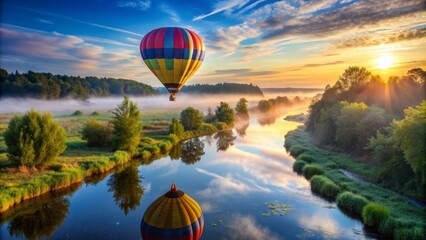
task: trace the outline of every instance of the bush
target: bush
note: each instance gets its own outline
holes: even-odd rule
[[[90,114],[93,116],[98,116],[101,114],[99,112],[95,111]]]
[[[297,157],[303,153],[307,151],[308,150],[304,147],[300,145],[294,145],[292,146],[291,146],[289,150],[290,154],[294,157]]]
[[[83,140],[87,140],[87,146],[90,147],[103,147],[107,146],[111,143],[112,137],[112,128],[110,124],[103,124],[93,119],[92,119],[88,121],[87,121],[84,126],[82,132],[82,138]]]
[[[72,115],[73,116],[81,116],[83,114],[80,110],[76,110]]]
[[[304,153],[300,154],[297,158],[297,160],[301,160],[308,163],[312,163],[316,161],[315,160],[314,157],[306,153]]]
[[[198,130],[201,125],[203,122],[203,117],[200,111],[197,110],[191,107],[188,107],[181,112],[180,116],[180,120],[182,124],[184,127],[185,131],[190,130]]]
[[[166,140],[167,141],[160,142],[158,145],[159,148],[161,152],[164,152],[162,153],[170,151],[172,147],[172,143],[171,142]]]
[[[324,172],[321,166],[318,165],[308,164],[304,166],[302,170],[303,175],[308,179],[310,179],[315,175],[323,175],[324,173]]]
[[[294,162],[293,167],[293,171],[300,174],[302,173],[302,170],[307,163],[306,162],[301,160],[298,160]]]
[[[389,217],[389,212],[387,208],[382,205],[375,203],[368,203],[364,208],[362,214],[364,224],[368,226],[379,226],[380,223]]]
[[[11,119],[7,129],[4,134],[5,141],[7,146],[7,154],[10,161],[17,166],[36,167],[41,167],[54,161],[59,155],[65,151],[66,147],[66,136],[65,131],[58,123],[54,122],[51,113],[42,114],[32,110],[21,117],[17,116]]]
[[[342,209],[361,217],[362,215],[363,209],[369,202],[367,199],[362,196],[355,194],[346,191],[338,195],[336,201],[338,206]]]
[[[214,125],[206,123],[203,123],[200,128],[200,131],[204,133],[213,133],[217,131],[217,129]]]
[[[125,151],[115,151],[113,155],[110,159],[120,165],[123,164],[129,160],[130,160],[131,157],[129,153]]]
[[[179,142],[179,137],[174,134],[169,134],[167,138],[172,144],[175,144]]]
[[[152,155],[150,151],[144,150],[143,150],[141,154],[141,158],[144,160],[149,159],[151,156]]]
[[[335,199],[338,194],[339,194],[341,190],[333,181],[328,178],[324,176],[321,176],[317,175],[312,177],[311,182],[311,187],[312,191],[316,192],[322,195],[332,199]]]
[[[172,122],[169,127],[169,132],[170,134],[174,134],[179,137],[180,136],[182,135],[184,131],[184,127],[180,121],[174,118],[173,117]]]

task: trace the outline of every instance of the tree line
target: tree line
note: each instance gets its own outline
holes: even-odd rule
[[[9,73],[4,69],[0,68],[0,97],[28,97],[42,99],[72,98],[85,99],[89,97],[123,96],[123,95],[144,96],[158,94],[158,91],[149,85],[132,80],[111,78],[100,78],[91,76],[87,77],[60,75],[54,75],[50,73],[45,73],[29,71],[26,73],[20,73],[16,71],[13,73]]]
[[[398,77],[391,77],[386,81],[377,76],[372,74],[364,68],[358,67],[349,67],[339,78],[333,87],[327,86],[325,91],[321,98],[312,102],[309,109],[309,116],[305,126],[316,144],[348,152],[353,155],[363,157],[368,163],[379,167],[379,171],[376,175],[376,181],[384,185],[409,195],[423,199],[426,187],[426,154],[425,150],[426,142],[424,137],[426,133],[426,109],[425,86],[426,72],[419,68],[409,70],[406,75]]]
[[[206,84],[185,85],[179,92],[194,94],[239,94],[254,95],[263,96],[263,91],[257,86],[252,84],[228,83],[219,83],[214,85]],[[166,89],[160,88],[160,93],[167,93]]]

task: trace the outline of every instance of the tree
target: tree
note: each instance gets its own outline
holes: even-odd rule
[[[185,130],[198,130],[201,125],[203,121],[203,117],[200,111],[197,110],[191,107],[188,107],[181,112],[180,116],[180,120]]]
[[[128,151],[132,153],[136,153],[138,148],[142,132],[141,115],[136,103],[130,101],[128,97],[126,96],[121,104],[117,106],[117,107],[113,113],[114,114],[114,118],[111,122],[113,126],[113,137],[112,137],[114,149],[117,150],[123,150]]]
[[[339,78],[334,87],[340,90],[347,90],[352,86],[359,84],[367,83],[371,74],[366,68],[362,67],[356,67],[352,66],[345,70],[345,71]]]
[[[244,98],[240,98],[236,105],[235,110],[236,115],[237,119],[244,120],[245,120],[249,119],[248,108],[248,104],[247,106],[248,101]]]
[[[405,118],[399,121],[395,121],[396,131],[395,129],[394,135],[397,140],[400,147],[404,154],[404,157],[413,170],[420,178],[422,185],[425,186],[426,184],[426,138],[425,140],[426,132],[426,99],[422,103],[414,108],[410,107],[405,110]]]
[[[172,122],[169,127],[169,133],[174,134],[179,137],[184,133],[184,127],[180,121],[174,118],[173,117]]]
[[[338,146],[346,150],[357,150],[358,131],[357,125],[361,120],[364,116],[368,107],[365,103],[352,103],[342,102],[343,107],[341,108],[340,114],[337,118],[336,123],[336,128],[337,126],[335,140]]]
[[[188,165],[194,164],[197,162],[201,160],[201,156],[205,154],[204,149],[204,143],[198,138],[193,138],[186,141],[182,144],[181,158],[182,162],[183,162]]]
[[[87,121],[84,126],[82,132],[82,138],[83,140],[87,140],[87,146],[90,147],[103,147],[107,146],[111,143],[112,137],[112,129],[111,124],[103,124],[93,119],[90,119],[92,120]]]
[[[10,122],[4,136],[6,142],[8,158],[9,158],[11,162],[18,166],[35,167],[42,167],[49,163],[53,162],[59,155],[65,151],[66,147],[66,136],[65,131],[58,123],[54,122],[51,113],[41,114],[32,109],[31,111],[21,117],[15,116]]]
[[[207,123],[211,123],[215,121],[215,116],[213,112],[213,109],[209,107],[208,107],[207,111],[207,115],[205,117],[205,122]]]
[[[229,125],[233,125],[234,121],[234,113],[233,109],[229,106],[229,104],[221,101],[219,107],[218,105],[215,111],[216,117],[219,122],[224,122]]]
[[[415,68],[408,71],[407,75],[413,77],[415,80],[417,82],[424,85],[424,84],[426,80],[426,72],[421,68]]]

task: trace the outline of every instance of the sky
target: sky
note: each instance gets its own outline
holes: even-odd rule
[[[21,72],[31,71],[70,75],[126,78],[156,86],[162,86],[142,61],[139,50],[139,44],[144,35],[157,27],[176,26],[191,29],[200,35],[206,46],[206,54],[203,64],[186,84],[195,84],[228,82],[241,83],[250,83],[263,87],[308,87],[323,88],[328,84],[333,85],[346,68],[353,66],[365,67],[374,74],[380,74],[385,80],[390,76],[406,74],[409,69],[420,67],[426,70],[426,4],[424,0],[329,0],[315,1],[293,0],[280,1],[256,0],[97,0],[37,0],[1,0],[0,5],[0,67],[10,72],[17,70]]]

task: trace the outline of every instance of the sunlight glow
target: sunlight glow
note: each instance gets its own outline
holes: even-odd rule
[[[382,54],[376,61],[377,61],[377,67],[384,70],[389,68],[393,66],[394,62],[394,60],[390,55],[386,54]]]

